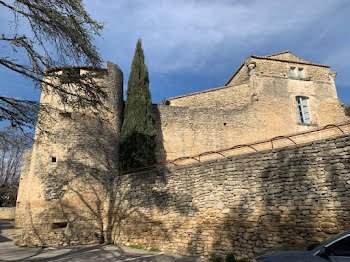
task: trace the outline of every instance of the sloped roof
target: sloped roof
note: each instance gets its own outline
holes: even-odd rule
[[[312,64],[312,63],[293,54],[289,51],[283,51],[285,52],[281,52],[265,56],[263,57],[277,59],[294,62],[299,62]]]

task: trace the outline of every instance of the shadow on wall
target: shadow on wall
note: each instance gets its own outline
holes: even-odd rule
[[[345,108],[345,114],[350,117],[350,105],[346,105]]]
[[[210,214],[203,223],[199,224],[188,246],[188,253],[199,254],[208,243],[203,242],[203,235],[211,233],[209,240],[212,244],[210,248],[216,255],[221,256],[232,252],[238,257],[246,257],[251,258],[271,251],[288,250],[305,250],[310,244],[323,241],[333,235],[350,229],[350,200],[348,196],[349,184],[348,186],[350,165],[348,153],[344,152],[344,143],[331,143],[328,148],[322,147],[322,142],[314,142],[316,150],[311,147],[299,147],[274,150],[254,159],[255,154],[247,155],[247,159],[244,163],[245,168],[242,172],[242,178],[235,179],[235,184],[231,183],[230,177],[238,174],[226,172],[227,179],[217,178],[217,182],[213,184],[214,188],[226,183],[227,200],[223,200],[223,205],[230,209],[220,214],[213,214],[216,218],[221,217],[219,224],[215,225],[219,219],[212,219]],[[227,170],[234,169],[233,165],[228,163]],[[241,196],[236,197],[235,192]]]
[[[44,152],[46,147],[57,146],[56,150],[62,149],[65,153],[50,164],[42,163],[42,170],[38,164],[36,174],[40,179],[44,186],[43,198],[41,204],[41,209],[34,208],[30,201],[27,205],[28,227],[24,227],[21,243],[23,245],[37,245],[41,246],[87,244],[122,242],[126,244],[139,238],[140,234],[144,239],[142,244],[158,248],[160,238],[171,242],[173,229],[164,224],[154,216],[154,210],[165,213],[173,203],[183,202],[183,205],[176,211],[183,217],[195,211],[190,194],[184,194],[178,195],[167,190],[168,178],[168,172],[166,167],[160,167],[149,173],[126,175],[118,175],[118,143],[115,130],[111,129],[108,123],[84,115],[74,114],[70,115],[74,120],[71,125],[60,123],[60,130],[53,135],[41,140],[38,145]],[[141,230],[135,230],[129,222],[143,226]],[[156,239],[151,237],[157,232]]]
[[[35,245],[63,245],[109,243],[137,244],[147,247],[151,246],[166,251],[189,255],[210,257],[214,255],[224,256],[229,253],[233,253],[238,257],[251,257],[271,249],[299,246],[303,247],[315,241],[323,240],[333,234],[349,229],[350,222],[349,183],[350,157],[349,153],[350,137],[346,136],[318,141],[308,144],[237,156],[185,166],[171,167],[164,166],[122,176],[118,172],[118,152],[116,132],[103,122],[83,116],[76,115],[72,126],[61,124],[60,130],[47,145],[64,145],[65,154],[47,169],[38,169],[37,174],[45,186],[44,198],[40,212],[28,205],[28,215],[31,225],[30,229],[24,229],[25,233],[22,238],[22,244]],[[41,149],[45,149],[44,142]]]
[[[154,104],[153,105],[153,111],[155,120],[156,134],[156,158],[157,162],[161,162],[166,160],[167,159],[167,155],[166,151],[164,147],[164,137],[163,135],[161,125],[162,127],[161,118],[158,105]]]

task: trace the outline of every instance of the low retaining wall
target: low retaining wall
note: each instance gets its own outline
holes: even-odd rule
[[[232,157],[185,166],[155,169],[128,175],[122,183],[125,194],[123,198],[127,201],[127,209],[123,216],[116,219],[122,222],[116,230],[115,242],[138,244],[145,246],[153,246],[165,251],[183,254],[209,257],[213,255],[224,256],[229,253],[233,253],[238,257],[251,258],[259,254],[279,247],[283,249],[306,246],[316,241],[323,241],[332,236],[350,229],[350,135],[316,141],[311,143]]]

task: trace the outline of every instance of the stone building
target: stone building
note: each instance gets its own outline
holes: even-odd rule
[[[41,245],[67,243],[92,243],[102,235],[97,237],[92,234],[98,231],[103,232],[108,223],[103,211],[109,204],[105,200],[111,192],[109,188],[109,180],[116,175],[118,168],[118,146],[119,134],[121,127],[123,103],[123,75],[119,67],[107,61],[107,67],[103,69],[85,67],[75,68],[54,68],[47,71],[48,75],[47,81],[58,81],[57,75],[65,73],[72,73],[82,75],[92,70],[102,70],[102,76],[95,82],[105,88],[109,99],[104,101],[104,107],[97,110],[91,107],[76,109],[61,102],[58,96],[50,92],[42,92],[40,101],[45,107],[39,112],[34,141],[32,149],[27,151],[24,156],[16,207],[16,224],[24,228],[23,243]],[[67,239],[63,233],[59,235],[54,229],[64,228],[73,223],[70,219],[74,219],[74,225],[72,233],[78,239]],[[63,88],[70,88],[66,84],[62,84]]]
[[[198,178],[196,172],[196,181],[189,181],[183,174],[187,172],[186,165],[179,172],[165,167],[140,176],[148,182],[140,181],[135,177],[118,176],[118,141],[123,115],[123,72],[115,65],[108,62],[102,78],[97,81],[106,88],[109,96],[104,109],[98,111],[92,108],[76,110],[59,102],[55,95],[42,94],[40,102],[55,109],[49,118],[40,111],[33,148],[25,153],[17,201],[16,224],[23,227],[23,235],[21,241],[22,245],[56,245],[97,243],[104,240],[128,242],[128,240],[143,242],[151,237],[150,244],[172,252],[210,256],[217,248],[205,246],[205,253],[185,251],[183,241],[177,245],[175,240],[170,244],[177,222],[195,227],[196,221],[187,222],[202,207],[194,208],[195,203],[192,199],[202,195],[199,191],[206,186],[196,187],[196,196],[189,197],[191,190],[178,192],[182,182],[187,188],[206,178]],[[233,146],[314,129],[331,124],[347,121],[342,103],[338,99],[334,82],[335,73],[331,71],[329,66],[311,63],[288,52],[265,56],[250,56],[224,86],[204,91],[166,99],[163,105],[154,105],[157,133],[157,161],[169,160]],[[206,197],[198,200],[205,209],[214,202],[206,191]],[[51,77],[62,73],[70,68],[50,69]],[[324,133],[314,133],[308,141],[324,138]],[[74,69],[80,74],[95,69],[83,67]],[[171,178],[169,173],[183,177],[183,181]],[[284,141],[279,147],[291,145],[289,141]],[[166,240],[160,236],[166,232],[170,238]],[[339,135],[333,129],[327,136]],[[307,142],[301,137],[296,139],[298,143]],[[216,214],[217,210],[214,206],[209,213]],[[240,193],[239,189],[234,195],[236,200]],[[136,193],[132,186],[142,189]],[[208,172],[215,169],[213,162]],[[208,242],[199,243],[199,249]],[[165,227],[158,232],[155,227]],[[204,218],[207,214],[203,212],[199,215]],[[167,201],[176,205],[164,205]],[[149,235],[152,230],[159,233]]]
[[[331,124],[345,121],[344,106],[338,98],[334,81],[336,73],[331,71],[330,66],[311,63],[298,57],[288,51],[267,56],[252,56],[246,59],[224,86],[199,92],[166,99],[165,105],[158,105],[159,115],[158,131],[159,159],[171,159],[229,147],[237,145],[310,130]]]

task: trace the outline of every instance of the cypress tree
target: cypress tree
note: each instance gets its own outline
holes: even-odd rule
[[[120,166],[121,170],[126,170],[143,166],[155,163],[155,137],[156,133],[152,108],[151,94],[149,88],[149,79],[148,70],[145,64],[145,60],[141,40],[139,39],[136,46],[134,57],[132,63],[130,75],[128,80],[127,97],[124,110],[124,117],[121,134],[120,149]]]

